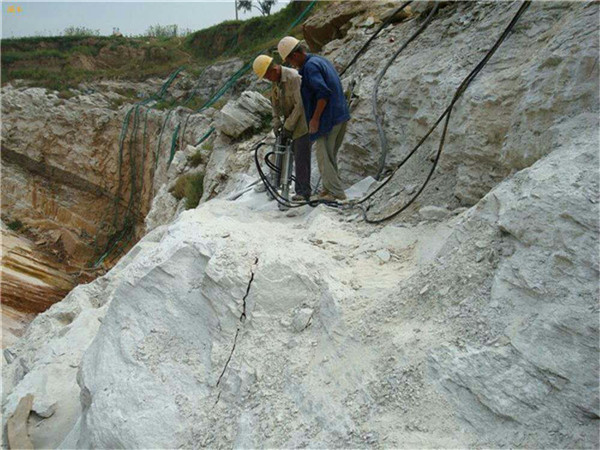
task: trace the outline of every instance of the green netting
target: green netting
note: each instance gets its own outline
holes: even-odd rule
[[[117,188],[113,201],[113,214],[112,227],[114,231],[108,240],[103,253],[93,266],[97,267],[121,244],[120,254],[132,238],[136,221],[134,216],[139,215],[141,205],[141,196],[143,192],[144,167],[149,148],[149,143],[146,138],[148,114],[151,107],[147,107],[143,121],[142,150],[139,163],[139,178],[136,157],[137,138],[140,121],[140,109],[153,101],[158,101],[163,99],[172,83],[183,69],[183,65],[173,72],[163,84],[158,92],[139,102],[128,110],[124,118],[119,139],[118,168],[118,179]],[[201,112],[215,104],[251,68],[254,58],[268,49],[264,49],[252,56],[249,61],[237,71],[199,108],[192,113],[188,114],[182,128],[180,119],[172,135],[170,152],[167,167],[171,164],[178,146],[178,137],[180,136],[179,147],[183,149],[185,133],[191,114]],[[122,199],[121,192],[123,185],[122,179],[125,141],[129,135],[128,156],[130,168],[130,189],[129,200],[120,221],[119,208]],[[169,111],[162,124],[157,146],[154,156],[154,171],[156,170],[161,151],[162,137],[176,102],[175,99],[169,106]],[[316,0],[313,0],[285,32],[286,35],[305,18],[316,4]],[[195,96],[200,85],[198,84],[181,106],[186,106]],[[198,145],[208,138],[215,130],[212,126],[195,145]],[[99,229],[103,228],[106,223],[106,218],[111,214],[106,214]],[[129,130],[132,112],[134,116],[131,134]],[[96,236],[95,247],[97,252],[98,235]],[[137,212],[133,211],[137,199]],[[208,67],[205,67],[198,77],[200,77]]]
[[[207,139],[215,130],[214,126],[213,128],[212,126],[199,140],[195,145],[197,146],[199,145]]]
[[[176,127],[174,132],[172,136],[171,145],[171,150],[169,159],[166,167],[170,167],[170,165],[174,157],[177,146],[177,139],[181,124],[178,124]]]
[[[117,170],[118,174],[117,189],[112,202],[112,227],[114,231],[109,238],[103,253],[93,266],[97,268],[122,240],[126,236],[132,233],[135,220],[134,204],[137,196],[140,201],[143,178],[143,174],[145,157],[143,148],[141,157],[142,163],[139,169],[140,186],[138,188],[137,175],[136,152],[138,131],[140,119],[140,108],[155,100],[158,101],[164,97],[168,89],[178,75],[185,67],[180,67],[170,75],[157,93],[139,102],[127,111],[123,120],[122,127],[119,138],[119,144]],[[121,200],[122,200],[124,151],[128,135],[128,156],[130,171],[130,195],[125,211],[121,219],[119,213]],[[143,146],[145,148],[148,108],[144,119]],[[99,230],[103,229],[106,224],[106,218],[111,214],[105,214],[105,218],[100,225]],[[98,252],[98,234],[95,240],[94,248]],[[132,112],[134,116],[132,129],[130,133],[130,127]]]
[[[254,59],[259,55],[269,50],[267,49],[263,49],[252,56],[247,63],[232,75],[202,106],[195,111],[195,113],[201,112],[215,104],[229,89],[231,89],[242,76],[251,69]],[[286,30],[283,35],[286,35],[304,19],[314,7],[317,1],[313,0],[290,26]],[[183,129],[181,147],[183,149],[183,140],[189,117],[189,114],[186,120],[186,124]]]

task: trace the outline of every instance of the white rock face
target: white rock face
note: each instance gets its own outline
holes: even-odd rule
[[[153,258],[156,267],[134,285],[123,286],[122,301],[115,301],[103,322],[107,332],[101,332],[84,359],[80,377],[84,406],[79,447],[113,446],[170,447],[177,445],[212,445],[226,441],[235,445],[257,445],[264,439],[263,432],[273,433],[271,444],[293,446],[300,444],[299,428],[314,420],[327,422],[328,434],[345,434],[352,421],[343,410],[342,398],[332,398],[335,384],[325,391],[313,392],[302,380],[305,376],[320,384],[323,378],[339,382],[337,368],[339,363],[350,368],[341,380],[358,388],[366,368],[342,318],[339,302],[344,302],[351,290],[335,277],[323,276],[327,271],[340,270],[340,265],[327,252],[318,250],[306,239],[292,237],[289,219],[275,221],[242,207],[232,210],[228,202],[212,201],[192,212],[185,212],[165,235],[164,245]],[[316,211],[312,216],[296,220],[297,225],[318,234],[325,223],[333,223],[329,213]],[[318,370],[305,372],[307,359],[316,362],[327,358],[336,361]],[[138,416],[142,407],[144,420],[122,422],[113,412],[116,405],[123,409],[118,417]],[[351,245],[358,239],[350,235],[338,240],[339,245]],[[287,243],[287,248],[266,245],[265,238]],[[265,423],[246,434],[246,421]],[[109,348],[118,349],[125,359],[115,356]],[[141,386],[152,397],[140,397]],[[303,411],[295,418],[299,406]],[[134,322],[122,321],[129,316]]]
[[[230,100],[216,116],[215,127],[220,131],[229,137],[236,138],[247,132],[261,129],[263,120],[271,113],[271,106],[269,101],[261,94],[251,91],[244,91],[238,99]]]
[[[598,4],[568,2],[556,3],[534,2],[523,15],[515,29],[472,83],[454,108],[440,165],[432,181],[421,197],[430,199],[426,204],[442,204],[457,200],[470,207],[513,170],[528,167],[566,139],[575,139],[578,132],[574,129],[566,136],[561,125],[565,117],[585,120],[585,114],[598,115]],[[481,59],[510,21],[519,6],[504,2],[452,2],[441,9],[425,32],[404,50],[388,70],[379,87],[378,106],[389,143],[388,168],[394,168],[419,141],[446,108],[461,81]],[[376,172],[380,153],[380,146],[371,103],[375,79],[395,50],[399,48],[420,25],[421,21],[411,20],[386,28],[343,78],[344,84],[356,83],[351,104],[351,118],[344,143],[339,153],[342,180],[350,184]],[[399,173],[389,193],[408,184],[422,184],[431,166],[431,159],[439,141],[440,126],[421,149]],[[342,69],[369,36],[370,31],[352,28],[346,38],[330,42],[321,52]]]
[[[447,209],[435,206],[428,206],[421,208],[419,212],[422,218],[429,220],[440,220],[445,218],[450,213]]]
[[[284,214],[253,189],[239,196],[229,194],[247,185],[254,174],[250,150],[259,137],[237,144],[220,130],[206,166],[204,204],[180,214],[174,223],[156,227],[106,276],[82,287],[34,321],[25,336],[6,354],[3,375],[3,422],[26,394],[33,394],[37,417],[30,418],[29,429],[36,446],[68,448],[173,448],[177,447],[312,448],[474,448],[599,448],[599,269],[598,252],[599,220],[597,83],[588,80],[599,69],[590,63],[598,4],[534,4],[456,110],[441,173],[416,211],[427,205],[448,205],[447,215],[416,225],[406,215],[376,228],[359,220],[359,211],[304,207]],[[461,77],[487,46],[480,37],[493,38],[515,9],[504,3],[475,5],[462,3],[444,7],[442,16],[397,65],[396,74],[381,87],[387,96],[382,104],[397,160],[411,147],[402,136],[421,136]],[[418,25],[407,21],[411,28],[391,28],[353,71],[359,79],[358,100],[343,153],[351,144],[360,158],[343,160],[348,173],[368,172],[376,158],[367,151],[375,139],[367,99],[375,70],[392,48],[389,37],[398,42]],[[428,154],[392,189],[399,197],[416,191]],[[474,207],[464,211],[448,204],[448,198],[459,194]],[[370,178],[348,190],[359,196],[375,185]]]
[[[81,361],[77,378],[81,393],[81,415],[67,442],[80,448],[115,447],[137,448],[186,446],[353,447],[360,445],[409,446],[595,446],[597,442],[598,394],[594,380],[598,371],[598,258],[594,251],[598,228],[597,143],[588,133],[575,148],[563,147],[494,189],[478,206],[442,224],[400,227],[389,225],[376,232],[365,224],[338,222],[338,213],[320,207],[291,218],[276,212],[248,208],[264,195],[250,191],[235,202],[213,200],[182,214],[173,225],[156,229],[106,278],[74,291],[107,302],[92,314],[103,319],[93,343],[85,350],[91,339],[70,339]],[[10,412],[20,398],[36,388],[29,373],[10,393],[5,411]],[[49,420],[77,404],[76,386],[70,395],[62,393]],[[45,437],[67,437],[65,425]],[[383,265],[380,256],[387,251],[391,258]],[[24,357],[15,349],[15,367]],[[34,369],[42,374],[49,369],[38,364]],[[90,305],[74,321],[85,318]],[[74,367],[68,375],[74,384]]]
[[[597,138],[588,134],[577,145],[559,150],[492,191],[469,215],[474,219],[482,219],[500,231],[502,257],[491,281],[488,304],[480,310],[485,330],[503,327],[503,333],[484,345],[445,346],[433,352],[430,360],[433,377],[437,379],[462,416],[476,429],[483,430],[492,424],[494,438],[500,446],[509,445],[525,424],[531,430],[538,430],[540,442],[566,447],[596,445],[598,433],[588,428],[600,414],[598,394],[598,244],[598,176],[585,167],[598,167]],[[561,444],[543,435],[551,424],[570,425],[573,429]],[[474,244],[491,259],[496,258],[494,245],[484,245],[479,241]]]

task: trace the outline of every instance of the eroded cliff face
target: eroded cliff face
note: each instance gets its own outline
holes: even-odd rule
[[[2,292],[2,349],[14,343],[17,337],[21,336],[27,324],[32,320],[35,315],[44,311],[52,304],[62,300],[65,296],[75,285],[77,278],[77,269],[66,264],[58,264],[54,255],[40,251],[35,243],[7,229],[3,223],[2,230],[2,258],[1,262],[2,276],[0,288]]]
[[[134,228],[140,224],[147,213],[154,193],[154,179],[166,170],[171,137],[174,121],[167,122],[163,136],[162,148],[158,148],[158,141],[165,112],[154,110],[140,109],[139,114],[131,113],[125,127],[123,121],[131,106],[127,105],[117,110],[111,109],[111,102],[119,94],[105,93],[82,94],[67,100],[59,98],[55,93],[39,88],[13,88],[7,85],[2,92],[3,120],[2,153],[3,163],[3,212],[8,219],[19,220],[40,236],[57,239],[63,243],[68,257],[75,262],[83,264],[98,256],[110,235],[118,230],[131,201],[134,205],[131,214]],[[195,129],[193,120],[186,138],[193,139]],[[134,121],[138,132],[133,136]]]
[[[167,116],[167,112],[141,107],[136,111],[130,103],[116,109],[115,102],[125,101],[116,91],[140,89],[145,98],[149,95],[145,90],[155,91],[162,84],[151,80],[145,85],[102,82],[68,99],[60,98],[56,92],[40,88],[18,88],[8,85],[2,88],[2,216],[6,223],[19,222],[36,244],[54,250],[54,266],[88,268],[90,264],[100,260],[98,276],[110,267],[145,233],[144,222],[154,196],[156,187],[163,183],[169,164],[173,131],[192,111],[181,108]],[[16,292],[22,281],[21,300],[23,312],[40,312],[63,297],[73,285],[72,279],[68,289],[62,288],[51,295],[34,294],[34,288],[22,278],[9,282]],[[187,139],[193,141],[206,125],[203,118],[196,116],[189,119],[185,134],[180,134],[176,140],[177,146],[184,146]],[[5,291],[2,303],[10,302],[10,306],[18,308],[18,297],[13,298]],[[37,281],[44,283],[43,277]]]
[[[152,208],[149,232],[109,273],[75,289],[61,302],[36,318],[23,338],[11,347],[3,377],[3,417],[8,417],[27,394],[35,396],[28,426],[35,446],[81,448],[212,447],[517,447],[598,448],[599,265],[598,94],[598,4],[534,3],[458,104],[439,171],[414,207],[395,220],[376,227],[363,222],[359,211],[304,207],[283,213],[262,194],[246,189],[256,176],[251,149],[264,135],[242,138],[265,114],[263,102],[253,92],[202,119],[216,127],[200,166],[205,173],[203,204],[186,213],[167,191],[179,175],[193,171],[186,157],[205,148],[190,146],[177,153]],[[424,35],[392,66],[379,91],[390,145],[390,164],[400,159],[436,119],[462,78],[511,19],[517,5],[469,2],[446,5]],[[417,8],[409,18],[387,29],[343,79],[345,85],[356,79],[349,130],[341,153],[344,182],[362,181],[351,190],[360,196],[372,183],[361,178],[371,174],[379,155],[369,99],[374,77],[389,55],[423,20]],[[431,162],[432,143],[373,204],[371,214],[404,201],[415,189]],[[381,17],[368,10],[349,19],[345,37],[322,47],[336,63],[347,62]]]

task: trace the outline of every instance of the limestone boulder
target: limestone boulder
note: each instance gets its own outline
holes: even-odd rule
[[[244,91],[238,99],[229,101],[217,115],[215,122],[215,127],[222,133],[232,138],[238,138],[244,134],[259,130],[265,126],[270,124],[271,106],[269,100],[261,94],[251,91]]]
[[[485,329],[493,333],[483,345],[471,340],[461,346],[446,345],[432,351],[429,362],[432,376],[463,419],[501,445],[507,445],[519,432],[522,426],[539,430],[538,442],[551,441],[541,430],[551,434],[554,426],[570,426],[570,434],[556,433],[557,446],[572,447],[599,436],[589,425],[599,416],[600,403],[597,383],[599,346],[598,307],[598,266],[597,239],[600,232],[597,197],[599,191],[597,175],[590,167],[597,167],[598,157],[595,138],[588,132],[579,143],[561,148],[490,192],[469,214],[469,218],[459,230],[474,226],[476,221],[497,229],[500,240],[497,244],[476,240],[475,247],[493,260],[498,257],[497,267],[490,281],[488,299],[479,306]]]
[[[343,37],[345,34],[342,30],[344,26],[353,18],[363,13],[368,10],[369,6],[366,2],[345,2],[337,1],[327,5],[327,11],[311,16],[303,25],[303,32],[304,38],[311,51],[316,52],[320,51],[322,47],[330,41]]]

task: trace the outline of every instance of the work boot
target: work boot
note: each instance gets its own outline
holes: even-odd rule
[[[330,201],[332,202],[336,200],[334,196],[329,192],[327,190],[323,190],[316,195],[315,195],[310,198],[311,201]]]
[[[310,196],[306,195],[299,194],[295,194],[291,199],[292,201],[299,202],[309,201]]]
[[[347,196],[343,192],[341,196],[336,196],[326,190],[322,190],[318,195],[311,197],[311,201],[318,200],[332,202],[343,202],[347,201]]]

